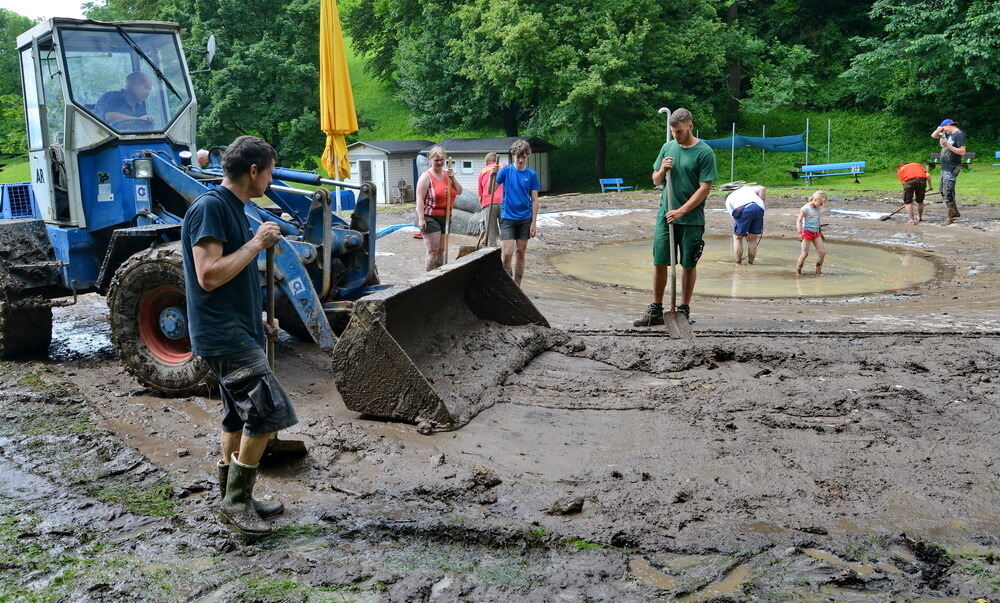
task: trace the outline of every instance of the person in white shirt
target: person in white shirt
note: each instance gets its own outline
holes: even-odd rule
[[[758,247],[763,231],[765,209],[766,187],[757,185],[741,186],[726,197],[725,206],[734,220],[733,233],[733,253],[736,264],[742,264],[745,258],[750,265],[754,263]],[[744,255],[744,242],[746,245],[746,255]]]

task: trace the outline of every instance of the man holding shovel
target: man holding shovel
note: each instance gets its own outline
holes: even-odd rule
[[[693,117],[689,110],[681,108],[669,115],[668,124],[674,139],[663,145],[653,166],[652,180],[654,185],[664,185],[660,209],[657,214],[653,246],[653,300],[642,317],[632,323],[638,327],[664,325],[663,302],[672,248],[679,251],[682,269],[683,303],[675,309],[687,318],[690,313],[690,305],[697,276],[696,266],[704,247],[704,202],[710,191],[712,181],[717,177],[715,156],[711,148],[693,135]],[[670,239],[671,224],[675,240]]]
[[[488,246],[494,248],[497,244],[497,235],[499,231],[499,217],[503,196],[503,187],[495,185],[495,172],[494,167],[499,165],[499,155],[495,152],[488,152],[485,157],[485,166],[478,178],[477,187],[477,193],[480,200],[481,210],[485,223],[485,227],[477,247]]]
[[[268,535],[273,528],[262,519],[283,512],[283,505],[279,501],[267,502],[253,498],[258,465],[273,434],[298,422],[289,397],[271,371],[265,353],[265,326],[261,321],[262,298],[256,261],[259,253],[272,247],[282,238],[278,225],[264,221],[253,234],[244,210],[245,203],[264,195],[270,184],[277,154],[265,140],[252,136],[240,136],[228,146],[223,157],[223,179],[221,185],[199,196],[186,213],[181,235],[189,333],[194,353],[202,357],[212,370],[219,385],[223,408],[221,442],[223,458],[217,465],[223,498],[219,517],[240,532],[249,535]]]

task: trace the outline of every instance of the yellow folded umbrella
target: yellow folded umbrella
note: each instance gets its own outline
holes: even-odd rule
[[[321,0],[320,27],[320,121],[322,130],[326,133],[326,144],[322,157],[323,165],[333,178],[345,179],[350,177],[350,166],[344,134],[358,131],[357,119],[337,5],[335,0]]]

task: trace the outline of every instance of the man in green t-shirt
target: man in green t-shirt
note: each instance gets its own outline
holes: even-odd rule
[[[715,157],[711,147],[693,135],[693,119],[690,110],[679,108],[670,115],[669,126],[674,138],[663,145],[653,165],[652,182],[658,186],[665,185],[667,173],[670,174],[673,196],[672,202],[668,208],[667,187],[663,188],[660,208],[657,214],[653,246],[654,277],[653,282],[653,300],[643,316],[634,322],[634,326],[648,326],[663,325],[663,298],[668,276],[670,238],[667,224],[672,221],[682,269],[682,304],[676,309],[689,317],[692,296],[696,280],[696,266],[704,247],[704,202],[710,191],[712,181],[717,177]]]

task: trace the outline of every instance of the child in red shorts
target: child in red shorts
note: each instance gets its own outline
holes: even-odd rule
[[[816,264],[815,273],[818,277],[821,273],[822,265],[826,255],[826,249],[820,225],[821,215],[821,208],[827,199],[826,192],[821,190],[813,193],[807,203],[801,208],[797,218],[796,227],[800,234],[801,252],[797,262],[796,274],[801,276],[803,265],[809,253],[810,241],[815,246],[819,256]]]

